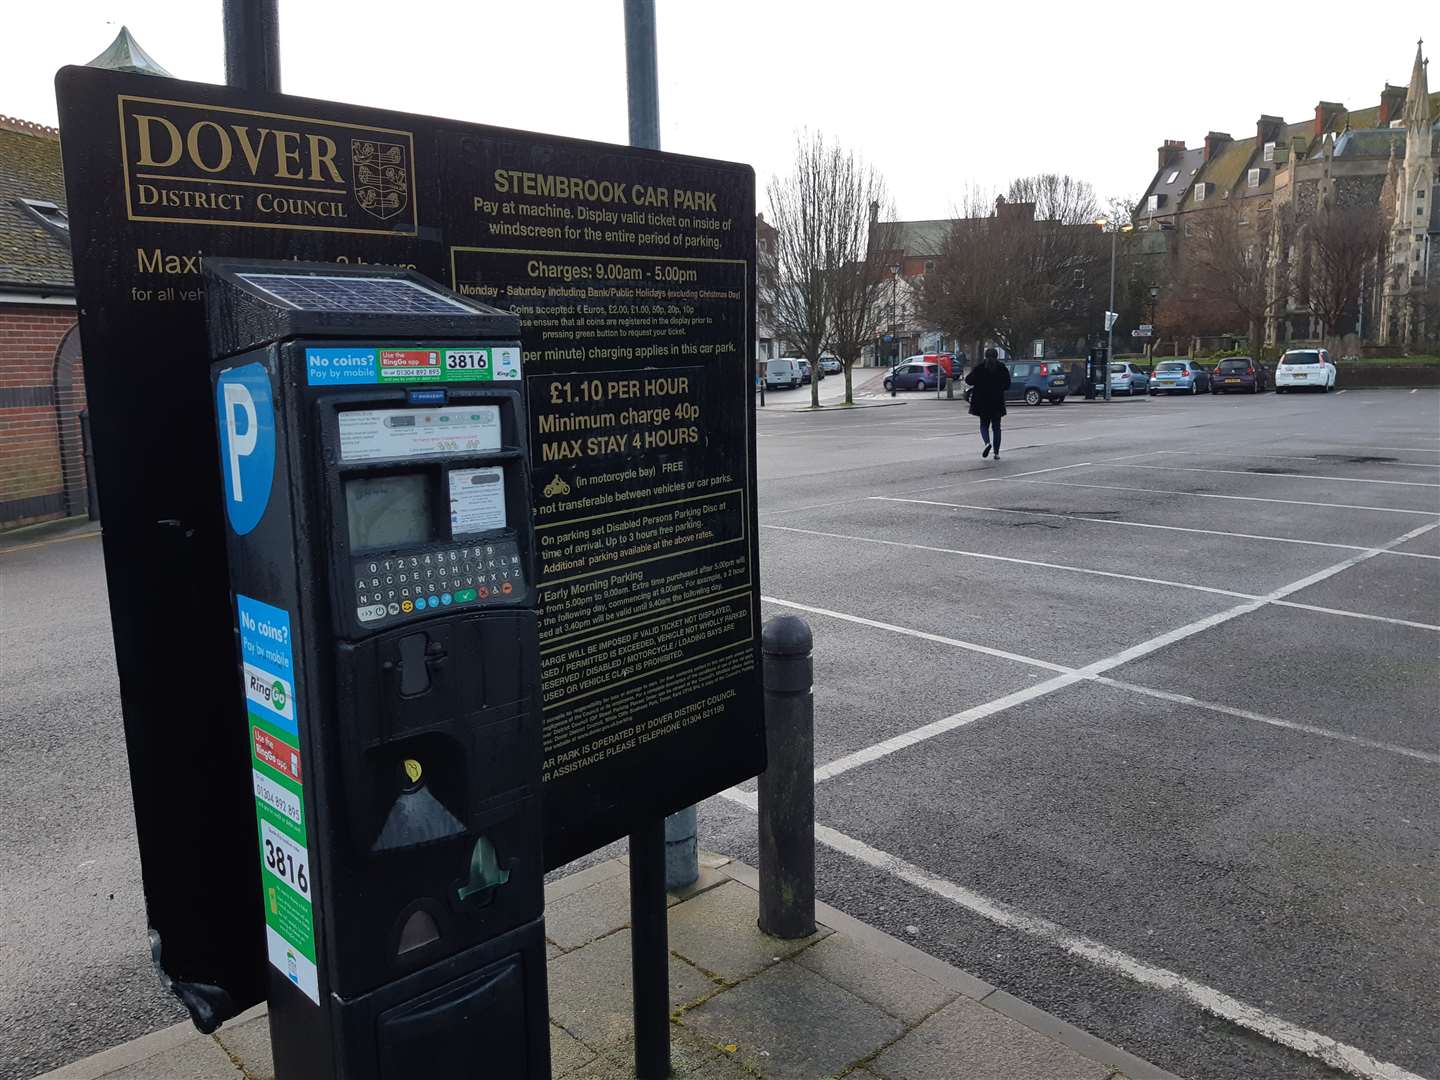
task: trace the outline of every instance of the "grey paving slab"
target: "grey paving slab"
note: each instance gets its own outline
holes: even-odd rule
[[[598,1054],[557,1024],[551,1022],[549,1032],[550,1040],[552,1080],[563,1080],[582,1067],[595,1060]]]
[[[262,1015],[238,1024],[228,1023],[217,1032],[215,1037],[227,1052],[239,1061],[248,1080],[274,1080],[274,1073],[268,1016]]]
[[[627,874],[604,876],[596,883],[547,903],[545,908],[546,936],[563,950],[576,948],[629,924],[629,884]]]
[[[753,1074],[746,1070],[733,1054],[728,1054],[682,1027],[671,1025],[671,1060],[673,1080],[753,1080]],[[564,1078],[556,1076],[555,1080],[634,1080],[634,1041],[630,1036],[617,1045],[608,1049]]]
[[[778,1078],[816,1078],[832,1075],[872,1054],[904,1032],[904,1023],[815,973],[788,960],[685,1013],[684,1024],[720,1044],[735,1044],[745,1065],[763,1076]]]
[[[630,931],[623,930],[549,962],[550,1018],[594,1049],[615,1046],[633,1031]],[[677,1008],[700,999],[717,990],[718,985],[688,964],[672,958],[669,967],[671,1005]]]
[[[848,935],[836,933],[812,947],[796,955],[794,962],[821,975],[830,981],[908,1023],[914,1023],[959,996],[958,991],[947,988]]]
[[[202,1037],[184,1043],[168,1052],[105,1074],[103,1080],[242,1080],[243,1075],[220,1046],[210,1038]]]
[[[757,929],[758,897],[754,891],[732,881],[670,910],[669,941],[671,951],[684,957],[702,970],[727,982],[734,982],[747,977],[789,956],[826,936],[830,932],[822,928],[809,938],[788,941],[770,937]]]
[[[940,1076],[978,1080],[1105,1080],[1113,1071],[979,1004],[961,998],[940,1010],[878,1056],[870,1066],[883,1080],[933,1080]]]

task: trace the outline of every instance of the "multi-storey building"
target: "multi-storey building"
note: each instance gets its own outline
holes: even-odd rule
[[[1224,132],[1210,131],[1199,148],[1169,139],[1160,147],[1157,169],[1136,212],[1136,227],[1149,234],[1141,250],[1167,252],[1176,267],[1184,266],[1187,241],[1203,214],[1230,213],[1250,235],[1256,258],[1264,261],[1264,344],[1284,347],[1289,342],[1353,333],[1361,339],[1416,348],[1440,333],[1440,310],[1435,310],[1440,268],[1431,256],[1440,230],[1440,214],[1434,209],[1440,186],[1440,93],[1430,94],[1422,49],[1418,47],[1408,86],[1384,85],[1378,105],[1351,111],[1338,102],[1318,101],[1312,118],[1290,123],[1270,113],[1259,117],[1252,137],[1237,139]],[[1322,326],[1311,302],[1314,222],[1326,208],[1374,207],[1387,225],[1383,249],[1363,276],[1343,326]]]

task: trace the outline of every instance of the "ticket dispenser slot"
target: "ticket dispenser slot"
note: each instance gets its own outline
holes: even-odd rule
[[[273,493],[257,523],[228,537],[246,677],[253,669],[243,613],[253,598],[286,618],[295,668],[289,684],[256,684],[284,709],[257,723],[256,810],[268,858],[306,863],[304,897],[270,884],[265,897],[271,974],[270,1017],[278,1080],[330,1076],[370,1080],[411,1075],[421,1045],[428,1077],[472,1076],[478,1063],[510,1062],[497,1076],[548,1077],[543,921],[538,616],[517,318],[441,289],[412,272],[311,264],[205,260],[222,470],[265,443],[264,424],[273,427]],[[240,488],[259,483],[237,468]]]

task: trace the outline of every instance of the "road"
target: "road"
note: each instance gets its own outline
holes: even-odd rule
[[[801,614],[815,630],[818,886],[821,898],[1177,1074],[1197,1078],[1367,1076],[1440,1076],[1440,868],[1434,839],[1440,832],[1440,394],[1352,390],[1332,396],[1192,398],[1012,409],[1002,463],[984,459],[963,403],[910,394],[900,406],[809,414],[767,409],[758,421],[764,615]],[[1,693],[9,742],[0,762],[6,837],[1,847],[0,1078],[25,1077],[179,1017],[150,977],[98,542],[78,539],[0,554]],[[702,845],[756,861],[753,781],[701,806]]]

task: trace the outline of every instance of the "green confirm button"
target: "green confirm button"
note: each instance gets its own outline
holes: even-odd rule
[[[475,589],[462,589],[456,591],[454,598],[456,603],[465,603],[474,601],[477,597],[477,593]]]

